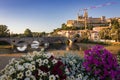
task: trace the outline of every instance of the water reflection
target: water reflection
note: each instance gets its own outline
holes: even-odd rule
[[[7,53],[9,53],[7,54],[14,52],[10,49],[0,49],[0,54]]]
[[[49,44],[49,47],[45,49],[48,51],[49,51],[53,50],[51,51],[56,50],[64,50],[71,51],[69,50],[76,51],[83,51],[89,48],[87,47],[89,46],[85,46],[77,44],[68,45],[64,44],[60,44],[56,43],[57,44]],[[13,49],[0,49],[0,54],[3,53],[16,53],[21,52],[19,53],[24,52],[22,53],[30,52],[35,50],[38,51],[42,49],[42,48],[46,46],[40,46],[36,48],[32,48],[31,45],[27,45],[27,47],[25,46],[20,47],[16,47]],[[25,49],[27,50],[24,50]]]
[[[67,51],[72,50],[80,50],[80,46],[76,45],[78,44],[73,44],[71,45],[67,45],[66,48]]]

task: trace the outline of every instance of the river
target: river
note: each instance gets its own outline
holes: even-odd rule
[[[93,46],[97,45],[96,44],[92,44],[82,43],[76,43],[71,45],[61,44],[50,44],[48,48],[45,49],[45,51],[51,51],[56,52],[57,51],[58,53],[58,50],[60,54],[60,50],[62,52],[66,51],[64,52],[68,51],[66,52],[81,52],[82,53],[86,50],[92,47]],[[34,51],[39,51],[42,49],[40,48],[44,48],[40,46],[39,48],[35,49],[33,49],[29,47],[24,51],[20,51],[16,49],[18,48],[10,49],[0,49],[0,54],[6,54],[6,53],[10,54],[13,53],[11,54],[16,53],[26,53]],[[106,49],[110,51],[114,54],[118,54],[116,53],[120,52],[120,46],[109,46],[103,45]]]

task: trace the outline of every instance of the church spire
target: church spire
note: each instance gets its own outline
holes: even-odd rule
[[[87,28],[87,24],[88,14],[87,9],[84,10],[84,14],[85,24],[85,31]]]
[[[87,10],[84,10],[84,17],[88,18],[88,14]]]

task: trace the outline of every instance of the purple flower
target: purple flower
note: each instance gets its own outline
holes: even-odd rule
[[[83,62],[83,66],[86,70],[87,71],[93,74],[94,75],[98,76],[100,79],[100,80],[104,80],[108,79],[111,80],[116,79],[116,76],[118,72],[120,69],[119,67],[118,69],[118,63],[115,57],[107,50],[102,46],[96,45],[98,46],[94,46],[90,49],[85,51],[85,58],[84,56],[85,61]]]

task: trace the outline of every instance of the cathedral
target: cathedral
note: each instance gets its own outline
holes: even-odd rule
[[[98,18],[89,17],[88,14],[87,10],[85,10],[84,13],[84,15],[78,15],[78,16],[77,20],[68,20],[66,25],[69,27],[73,26],[76,27],[81,27],[94,26],[92,27],[99,26],[108,26],[108,23],[105,17],[106,16],[102,16]]]

